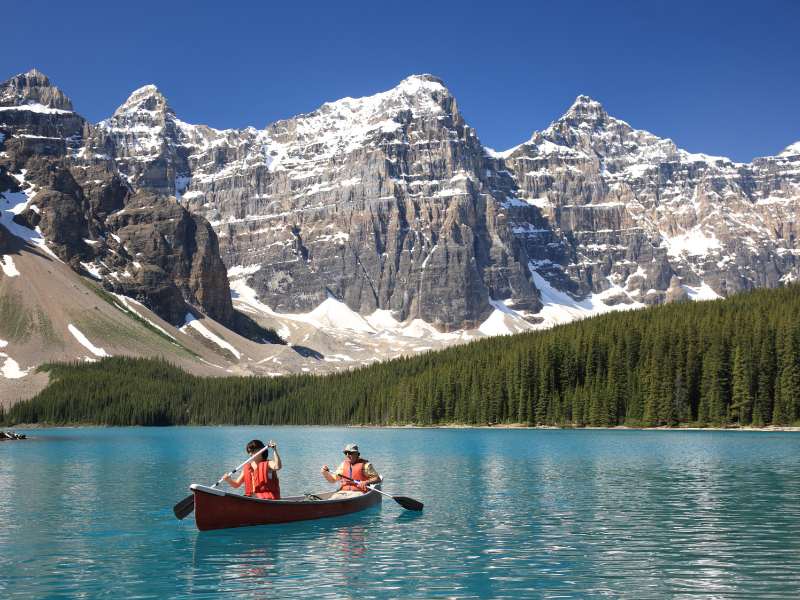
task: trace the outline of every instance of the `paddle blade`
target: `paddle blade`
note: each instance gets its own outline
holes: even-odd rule
[[[415,511],[423,511],[423,503],[411,498],[399,496],[392,496],[394,500],[404,508],[408,510]]]
[[[194,509],[194,494],[188,496],[179,502],[173,507],[173,511],[177,519],[183,519],[191,513]]]

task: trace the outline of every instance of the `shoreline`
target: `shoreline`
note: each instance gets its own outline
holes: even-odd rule
[[[776,426],[754,427],[750,426],[740,427],[736,426],[720,427],[681,426],[671,427],[664,426],[650,427],[628,426],[624,425],[603,427],[599,426],[530,426],[522,424],[474,425],[454,424],[430,425],[365,425],[361,424],[329,425],[278,425],[236,424],[198,425],[163,425],[159,426],[127,425],[120,426],[100,424],[60,424],[25,423],[9,426],[14,429],[25,430],[48,429],[54,428],[71,429],[95,427],[101,428],[132,427],[159,428],[180,427],[313,427],[371,429],[470,430],[514,430],[599,431],[664,431],[668,432],[691,431],[706,431],[713,432],[720,431],[743,432],[800,432],[800,426]]]

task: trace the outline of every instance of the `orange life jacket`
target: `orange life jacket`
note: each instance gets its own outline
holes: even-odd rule
[[[248,463],[244,469],[245,495],[265,499],[280,499],[280,487],[277,472],[271,469],[267,460],[258,463],[256,470],[252,467],[252,463]]]
[[[342,463],[342,474],[354,480],[364,481],[368,478],[364,471],[364,466],[369,462],[360,457],[358,460],[352,463],[346,460]],[[363,491],[356,486],[353,482],[342,478],[340,490],[343,491]]]

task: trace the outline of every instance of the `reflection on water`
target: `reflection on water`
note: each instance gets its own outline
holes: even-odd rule
[[[0,446],[0,597],[76,596],[281,598],[302,596],[384,598],[618,597],[794,598],[800,585],[800,434],[727,432],[357,430],[324,428],[244,428],[35,430],[33,441]],[[241,458],[242,439],[277,438],[285,461],[281,484],[286,494],[330,489],[319,475],[319,465],[335,462],[341,444],[354,438],[386,477],[385,490],[423,500],[423,513],[407,512],[390,499],[366,511],[333,519],[199,533],[190,519],[175,521],[170,507],[185,495],[188,482],[210,483]]]

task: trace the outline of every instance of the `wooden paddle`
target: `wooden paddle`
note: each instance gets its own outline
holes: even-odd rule
[[[194,509],[194,494],[191,494],[180,501],[173,507],[173,511],[177,519],[183,519],[191,513]],[[268,450],[268,446],[266,446],[252,455],[241,464],[225,475],[212,486],[210,487],[217,487],[223,482],[225,478],[232,475],[242,468],[255,457]]]
[[[404,508],[413,511],[422,511],[424,504],[412,498],[401,496],[395,496],[382,491],[373,485],[368,485],[369,489],[377,492],[394,500]],[[351,481],[356,481],[346,475],[340,475],[341,478]]]

